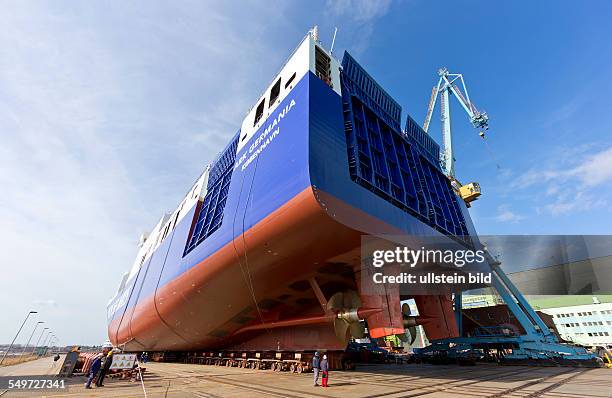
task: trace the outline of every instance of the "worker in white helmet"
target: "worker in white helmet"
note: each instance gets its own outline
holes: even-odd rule
[[[104,387],[103,382],[105,377],[109,370],[112,363],[113,357],[113,345],[109,342],[105,342],[102,347],[103,361],[96,383],[96,387]]]
[[[320,362],[320,370],[322,374],[322,386],[324,387],[328,387],[329,367],[329,365],[327,355],[323,355],[323,359]]]

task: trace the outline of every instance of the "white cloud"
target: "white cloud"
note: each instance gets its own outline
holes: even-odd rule
[[[515,223],[519,221],[524,219],[525,217],[514,212],[510,208],[508,204],[503,204],[498,207],[498,212],[494,219],[499,222],[504,222]]]
[[[391,0],[328,0],[327,3],[326,8],[332,11],[336,15],[350,18],[358,22],[368,22],[374,19],[384,16],[388,11],[391,4]]]
[[[516,188],[527,188],[535,184],[543,184],[551,181],[557,184],[565,182],[569,180],[573,180],[587,187],[593,187],[604,183],[612,179],[612,146],[597,153],[585,156],[583,154],[578,162],[574,159],[577,155],[571,157],[559,158],[559,166],[543,170],[536,169],[532,169],[519,176],[512,185]],[[570,163],[577,163],[571,167]]]
[[[531,191],[531,197],[540,202],[544,196],[548,203],[537,205],[537,211],[545,211],[555,216],[573,213],[577,211],[586,211],[607,206],[609,201],[605,194],[610,191],[604,188],[608,182],[612,182],[612,147],[606,148],[594,153],[588,154],[593,151],[594,145],[589,144],[574,148],[567,148],[559,150],[555,155],[557,166],[540,169],[531,169],[516,178],[509,186],[514,191],[522,190],[526,192]]]
[[[544,208],[546,210],[551,214],[556,216],[557,215],[569,214],[575,211],[586,211],[607,206],[608,202],[606,199],[601,198],[597,198],[583,191],[578,191],[574,193],[566,193],[559,195],[555,202],[545,205]]]
[[[327,0],[325,8],[326,12],[330,18],[339,28],[339,40],[349,41],[343,38],[350,38],[350,52],[356,54],[361,54],[367,49],[374,31],[374,23],[380,18],[387,14],[393,1],[389,0]]]
[[[593,155],[589,156],[580,164],[576,167],[568,171],[568,176],[574,177],[580,180],[583,185],[589,187],[593,187],[612,180],[612,147],[607,149]]]

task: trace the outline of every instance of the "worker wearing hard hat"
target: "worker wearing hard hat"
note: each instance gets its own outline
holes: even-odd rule
[[[113,358],[113,348],[111,343],[105,343],[102,347],[103,361],[96,383],[96,387],[103,387],[103,381],[111,366]]]
[[[322,386],[324,387],[328,387],[329,367],[327,355],[323,355],[323,359],[320,362],[320,369],[322,376]]]

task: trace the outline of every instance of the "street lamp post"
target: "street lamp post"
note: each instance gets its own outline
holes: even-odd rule
[[[49,344],[49,348],[55,347],[55,346],[57,343],[57,336],[53,335],[53,344]],[[51,350],[51,353],[53,353],[53,350]]]
[[[52,333],[52,332],[50,329],[48,333],[43,340],[43,345],[42,343],[41,348],[46,346],[46,344],[48,340]],[[46,354],[46,349],[45,352]]]
[[[38,312],[36,311],[29,311],[29,312],[23,322],[14,338],[8,348],[4,354],[4,355],[0,361],[0,365],[1,365],[8,354],[14,343],[20,332],[25,324],[27,320],[31,314],[35,314]]]
[[[39,325],[44,323],[44,321],[38,321],[35,325],[34,329],[22,351],[21,356],[23,356],[24,355],[35,332],[38,326]]]
[[[37,346],[38,348],[38,344],[39,344],[43,334],[44,334],[44,331],[49,329],[50,328],[46,327],[41,331],[41,334],[40,334],[36,344],[32,351],[31,355],[33,355],[36,350]]]
[[[44,352],[43,356],[46,356],[52,342],[55,338],[55,335],[53,334],[51,334],[51,337],[48,342]]]

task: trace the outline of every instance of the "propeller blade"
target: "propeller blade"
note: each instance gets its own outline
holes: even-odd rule
[[[361,302],[358,292],[351,290],[345,290],[347,291],[338,292],[331,296],[327,303],[327,309],[338,313],[339,314],[345,314],[346,311],[353,311],[361,307]],[[355,338],[363,338],[365,335],[365,327],[358,321],[355,322],[340,318],[336,318],[334,321],[334,330],[337,337],[343,344],[347,344],[351,336]]]
[[[357,339],[361,339],[365,337],[365,326],[360,322],[355,322],[350,324],[350,333],[352,337]]]
[[[349,324],[343,320],[341,319],[335,319],[334,322],[334,329],[336,336],[340,342],[344,345],[348,344],[349,338],[350,340],[349,329]]]
[[[328,300],[327,305],[327,309],[329,310],[333,310],[338,311],[342,309],[343,308],[344,298],[343,292],[337,292]]]
[[[358,293],[353,290],[348,290],[344,292],[344,309],[356,309],[360,307],[361,307],[361,301],[359,296]]]

